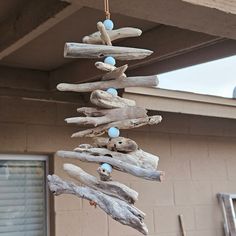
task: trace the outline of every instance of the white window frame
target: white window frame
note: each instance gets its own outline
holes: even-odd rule
[[[48,186],[47,177],[49,173],[49,157],[46,155],[40,155],[22,154],[0,154],[0,160],[5,160],[28,161],[26,160],[33,161],[44,161],[45,163],[45,191],[46,209],[46,230],[47,236],[50,236],[50,213],[49,194],[49,190]]]

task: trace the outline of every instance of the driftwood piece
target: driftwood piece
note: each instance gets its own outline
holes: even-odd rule
[[[85,148],[80,146],[74,149],[76,152],[85,153],[98,157],[99,156],[108,156],[116,160],[119,160],[125,163],[125,162],[130,164],[136,166],[146,169],[152,170],[156,170],[158,166],[159,159],[160,158],[156,156],[139,149],[133,152],[128,153],[124,153],[113,151],[111,151],[105,148],[87,147]]]
[[[104,108],[121,108],[129,106],[135,106],[136,104],[137,103],[133,100],[128,99],[113,95],[105,91],[101,90],[96,90],[91,93],[90,98],[91,103],[99,107]]]
[[[130,129],[140,127],[146,125],[152,125],[157,124],[161,122],[162,118],[161,116],[150,116],[150,117],[135,119],[131,119],[120,121],[113,122],[108,124],[102,125],[95,128],[88,129],[81,131],[77,132],[73,134],[72,135],[73,138],[78,137],[95,137],[103,135],[110,127],[115,127],[119,129]]]
[[[115,220],[121,223],[132,227],[145,235],[149,234],[146,226],[143,222],[144,216],[141,211],[126,202],[119,199],[107,195],[101,192],[88,187],[82,187],[78,186],[72,182],[64,181],[59,177],[55,175],[48,175],[48,182],[50,190],[56,195],[67,194],[72,194],[78,197],[83,198],[96,203],[99,207],[103,210]]]
[[[129,203],[134,204],[134,202],[138,200],[138,193],[134,190],[121,183],[113,181],[104,182],[97,179],[96,177],[89,174],[79,167],[75,165],[66,163],[68,164],[63,164],[63,169],[66,171],[69,176],[77,180],[81,183],[96,190],[100,191],[110,196],[112,196],[120,199]]]
[[[107,80],[118,79],[122,79],[126,78],[126,75],[123,73],[127,70],[128,66],[127,64],[125,65],[124,65],[113,70],[114,71],[109,72],[106,74],[102,76],[102,80],[105,80],[103,81]]]
[[[123,137],[113,138],[112,139],[108,138],[100,137],[96,137],[98,138],[94,138],[94,143],[95,147],[102,148],[106,148],[111,151],[113,151],[125,153],[133,152],[137,150],[138,148],[138,146],[136,142],[128,138]]]
[[[128,107],[128,106],[123,108],[107,109],[101,109],[86,107],[80,108],[76,111],[81,112],[82,112],[88,116],[86,117],[77,117],[67,118],[64,120],[68,123],[72,123],[80,125],[92,125],[96,126],[116,121],[124,119],[133,119],[145,117],[147,116],[147,110],[143,108],[139,107]]]
[[[60,91],[64,91],[83,92],[91,92],[98,89],[100,90],[104,90],[110,88],[114,88],[119,89],[129,87],[153,87],[158,85],[158,80],[157,75],[153,75],[151,76],[146,76],[128,77],[123,79],[94,82],[89,83],[75,84],[61,83],[57,85],[57,89]]]
[[[111,30],[107,31],[108,34],[112,42],[113,41],[119,39],[130,37],[137,37],[141,35],[142,33],[143,32],[139,29],[130,27],[127,27],[118,29],[114,30]],[[95,44],[101,44],[102,42],[102,40],[100,36],[100,32],[96,32],[88,36],[85,36],[82,41],[84,42],[82,43]]]
[[[111,46],[112,45],[110,37],[106,29],[105,28],[104,24],[102,22],[98,22],[97,25],[97,29],[99,30],[100,34],[101,41],[106,44]]]
[[[92,162],[100,164],[101,163],[106,163],[110,164],[113,168],[114,169],[128,173],[137,177],[143,178],[148,180],[157,181],[162,181],[164,177],[164,172],[151,169],[145,169],[138,166],[133,165],[123,161],[112,158],[108,156],[95,156],[85,152],[65,151],[57,151],[56,154],[59,157],[66,158],[70,158],[77,159],[84,162]]]
[[[109,72],[115,70],[117,67],[113,65],[102,62],[98,61],[100,62],[96,62],[95,65],[97,68],[98,69],[100,70]]]
[[[152,54],[154,52],[153,51],[145,49],[134,48],[126,47],[119,47],[115,46],[99,45],[87,44],[79,43],[69,42],[65,44],[64,51],[64,57],[67,58],[103,58],[109,56],[111,56],[119,60],[131,60],[142,59]]]

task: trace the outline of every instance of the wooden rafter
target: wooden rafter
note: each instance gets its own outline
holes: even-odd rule
[[[22,8],[19,15],[14,16],[0,24],[0,32],[2,32],[0,42],[0,59],[2,59],[25,45],[34,39],[54,26],[58,23],[72,14],[82,6],[78,4],[73,5],[60,0],[35,0],[33,1],[28,1],[27,5]]]
[[[236,2],[233,0],[177,0],[168,1],[158,0],[148,2],[141,0],[130,0],[127,5],[127,0],[113,0],[110,5],[112,12],[138,18],[144,20],[160,23],[167,25],[177,26],[177,27],[205,33],[228,38],[236,39],[236,34],[235,25],[236,17],[235,13],[236,9]],[[69,2],[78,2],[85,6],[103,10],[103,1],[91,0],[65,0]],[[229,11],[233,14],[228,14]]]

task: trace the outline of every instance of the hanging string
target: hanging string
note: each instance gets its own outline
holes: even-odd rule
[[[110,19],[110,15],[112,14],[110,14],[109,5],[109,0],[104,0],[104,9],[106,17],[106,19]]]

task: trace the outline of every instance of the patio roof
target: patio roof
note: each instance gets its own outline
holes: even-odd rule
[[[186,114],[199,115],[213,117],[236,119],[236,101],[233,99],[224,98],[206,95],[185,92],[179,91],[168,90],[155,88],[126,88],[123,97],[135,100],[138,106],[140,106],[150,110],[169,112]]]
[[[93,65],[91,61],[83,59],[63,59],[63,49],[65,41],[72,41],[81,42],[82,37],[96,31],[96,22],[104,19],[103,6],[103,1],[93,0],[23,0],[14,0],[12,1],[1,1],[0,6],[0,30],[1,34],[0,45],[0,88],[1,94],[5,94],[48,99],[54,96],[56,85],[61,82],[69,82],[76,83],[80,82],[98,80],[102,74]],[[236,27],[235,2],[230,0],[220,0],[216,1],[206,0],[175,0],[171,1],[161,0],[150,1],[134,0],[126,1],[110,0],[112,18],[115,23],[116,27],[129,26],[141,28],[143,32],[141,38],[135,38],[127,39],[117,42],[118,45],[146,48],[154,51],[151,57],[141,61],[135,61],[129,62],[128,75],[146,74],[157,74],[161,72],[212,59],[234,54],[236,53]],[[69,95],[65,95],[64,100],[70,99]]]

